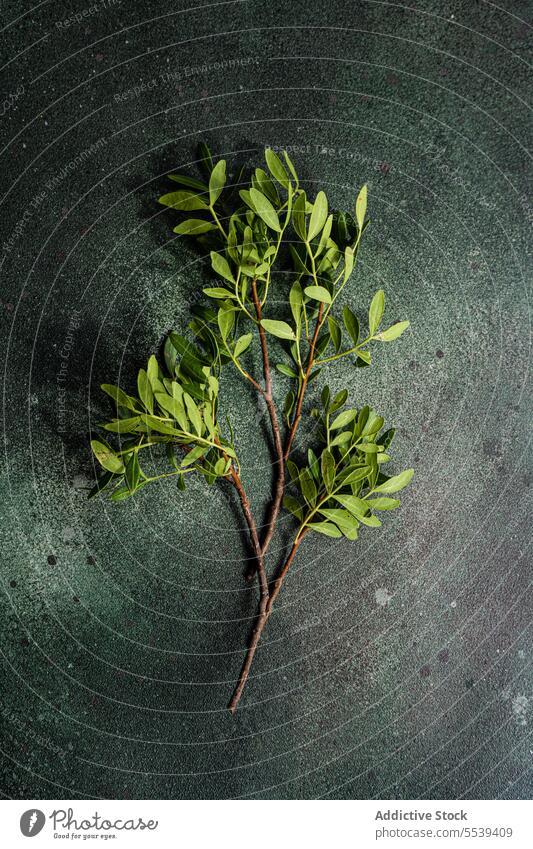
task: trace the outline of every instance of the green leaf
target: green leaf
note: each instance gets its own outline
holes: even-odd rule
[[[124,407],[138,413],[138,405],[137,400],[128,395],[116,386],[108,384],[102,384],[100,388],[115,401],[117,405]]]
[[[210,253],[212,267],[215,272],[225,279],[234,284],[236,283],[227,260],[220,254],[212,250]]]
[[[355,483],[367,477],[370,470],[368,466],[364,466],[355,469],[348,474],[343,480],[343,485]]]
[[[384,305],[385,299],[383,290],[378,290],[373,297],[369,310],[369,331],[370,335],[373,335],[380,325],[384,310]]]
[[[263,193],[252,187],[249,191],[250,197],[254,208],[257,214],[267,225],[271,229],[279,233],[281,229],[277,213],[272,204]]]
[[[186,235],[197,236],[218,228],[214,223],[200,219],[188,219],[176,226],[173,231],[174,232],[181,235]]]
[[[287,469],[289,473],[290,478],[292,482],[296,482],[298,480],[300,472],[298,467],[294,461],[287,459]]]
[[[217,476],[224,476],[226,473],[226,469],[227,463],[226,459],[222,456],[217,461],[214,467],[214,471]]]
[[[180,433],[170,422],[164,421],[157,417],[143,414],[140,418],[150,429],[162,434],[175,436],[179,436]]]
[[[284,158],[291,175],[293,178],[295,183],[295,187],[298,188],[299,182],[297,174],[294,166],[287,152],[284,150],[283,152]]]
[[[188,393],[184,392],[183,396],[188,417],[190,420],[197,435],[201,437],[203,429],[203,424],[201,416],[197,406],[192,398]]]
[[[318,512],[331,522],[335,524],[346,538],[353,540],[357,539],[358,533],[359,522],[351,513],[346,510],[337,508],[322,508]]]
[[[375,335],[374,339],[385,342],[396,340],[410,325],[409,320],[398,322],[387,329]]]
[[[345,403],[348,397],[348,389],[343,389],[336,394],[329,408],[329,412],[331,413],[335,412],[342,407]]]
[[[293,330],[288,323],[281,321],[265,319],[262,319],[260,323],[265,330],[271,334],[279,338],[294,341],[296,337]]]
[[[209,206],[204,199],[194,192],[185,190],[168,193],[159,198],[159,203],[168,207],[181,211],[208,210]]]
[[[176,458],[174,446],[171,442],[166,445],[166,452],[167,458],[170,464],[176,471],[179,470],[179,465]]]
[[[372,442],[360,442],[357,448],[358,451],[362,451],[365,454],[378,454],[384,446],[380,445],[376,445]]]
[[[289,181],[289,177],[284,167],[276,153],[272,149],[268,148],[265,151],[265,159],[268,167],[273,177],[286,189],[288,189]]]
[[[303,509],[299,502],[293,497],[289,495],[285,495],[283,499],[283,504],[284,508],[294,515],[300,522],[303,522],[304,514]]]
[[[293,392],[289,391],[285,398],[283,411],[287,420],[289,418],[293,409],[295,402],[295,396]]]
[[[380,527],[382,524],[380,520],[374,515],[370,514],[371,515],[363,516],[359,517],[360,522],[365,525],[371,527]]]
[[[263,192],[275,206],[279,206],[280,201],[277,189],[275,185],[265,171],[260,168],[256,168],[255,173],[255,180],[259,191]]]
[[[243,335],[237,340],[235,345],[234,354],[235,358],[239,357],[243,353],[247,350],[251,343],[253,337],[251,333]]]
[[[328,327],[331,339],[336,353],[338,353],[340,350],[342,342],[342,334],[341,329],[338,323],[332,316],[328,316]]]
[[[158,404],[162,409],[164,413],[170,414],[177,422],[180,428],[184,431],[189,431],[189,424],[184,407],[180,400],[167,394],[155,392],[155,398]]]
[[[365,501],[353,495],[336,494],[332,497],[359,520],[362,521],[363,517],[369,512],[368,507]]]
[[[289,296],[289,301],[292,314],[295,324],[298,329],[301,325],[301,321],[303,302],[303,298],[302,289],[300,284],[297,280],[290,289]]]
[[[126,484],[132,493],[136,490],[139,482],[140,474],[140,467],[137,452],[134,452],[131,456],[126,466],[125,475]]]
[[[210,450],[208,446],[197,445],[187,453],[181,464],[181,468],[185,468],[195,462]]]
[[[199,180],[185,175],[173,174],[168,175],[171,180],[179,184],[207,193],[208,189],[207,185]]]
[[[159,366],[156,357],[153,355],[151,355],[148,361],[147,370],[147,376],[153,391],[155,386],[159,381]]]
[[[313,210],[310,217],[307,235],[307,241],[310,241],[318,235],[324,227],[328,214],[328,203],[326,195],[323,191],[319,191],[313,205]]]
[[[322,453],[321,458],[321,471],[325,486],[328,493],[332,491],[335,481],[335,460],[331,451],[326,448]]]
[[[222,338],[225,342],[231,332],[234,324],[235,315],[233,310],[222,307],[218,310],[217,321]]]
[[[216,437],[216,429],[215,422],[213,418],[213,414],[210,407],[207,403],[203,409],[203,416],[204,422],[207,428],[209,435],[212,440]]]
[[[394,438],[395,432],[395,428],[390,428],[381,435],[379,441],[384,447],[384,450],[387,450],[390,446]]]
[[[112,422],[106,423],[102,426],[108,431],[122,433],[126,433],[134,431],[141,421],[143,416],[136,416],[125,419],[119,419]]]
[[[209,148],[205,142],[201,142],[198,146],[199,157],[206,171],[210,174],[213,169],[213,162],[211,152]]]
[[[144,369],[139,369],[137,384],[139,397],[145,407],[151,415],[153,412],[153,393],[147,373]]]
[[[371,356],[369,352],[364,350],[359,349],[357,353],[358,357],[356,364],[358,366],[362,364],[365,365],[371,365]]]
[[[330,429],[333,430],[344,427],[352,421],[354,420],[357,414],[356,410],[346,410],[340,413],[334,420],[330,425]]]
[[[366,500],[371,509],[379,510],[383,511],[395,509],[400,506],[400,500],[386,497],[370,499]]]
[[[291,378],[297,378],[297,373],[289,367],[281,363],[276,364],[276,369],[282,374]]]
[[[367,207],[367,185],[365,184],[361,189],[357,198],[355,208],[357,224],[360,232],[362,230]]]
[[[344,254],[344,270],[343,281],[345,284],[351,274],[353,270],[354,264],[354,250],[350,246],[346,246]]]
[[[123,500],[133,495],[133,492],[126,486],[115,491],[110,497],[111,500],[116,501]]]
[[[308,466],[311,473],[316,482],[320,484],[321,480],[320,471],[320,467],[318,459],[316,455],[313,450],[309,448],[307,453],[308,459]]]
[[[322,390],[320,398],[322,406],[326,412],[328,412],[330,403],[331,397],[329,386],[325,385]]]
[[[304,468],[301,472],[299,478],[299,485],[303,496],[310,506],[314,506],[317,498],[317,489],[311,474],[307,468]]]
[[[311,523],[306,526],[311,529],[329,537],[336,538],[342,538],[342,533],[336,525],[326,522],[318,522],[316,523]]]
[[[383,447],[370,442],[364,442],[366,443],[361,443],[357,446],[358,450],[368,454],[377,454]]]
[[[210,297],[216,299],[220,299],[233,298],[237,297],[232,293],[231,293],[226,289],[219,287],[213,287],[209,288],[204,288],[203,292]]]
[[[179,474],[177,478],[177,488],[181,491],[185,491],[186,487],[184,476],[183,474]]]
[[[112,448],[107,443],[97,440],[91,440],[91,448],[97,460],[102,467],[109,472],[117,474],[124,472],[124,465],[121,459],[116,454]]]
[[[331,304],[332,300],[331,295],[325,287],[319,286],[309,286],[304,289],[304,294],[308,297],[323,303]]]
[[[294,228],[298,236],[304,241],[306,240],[305,212],[306,206],[306,196],[305,192],[302,192],[293,204],[292,219]]]
[[[343,445],[349,443],[352,439],[352,433],[349,431],[343,431],[337,435],[330,443],[330,447],[335,447]]]
[[[343,309],[343,319],[345,327],[353,342],[354,346],[357,346],[359,338],[359,321],[355,315],[347,305]]]
[[[219,197],[226,182],[226,160],[219,160],[211,172],[209,182],[209,191],[210,205],[214,206]]]
[[[174,345],[170,336],[170,334],[165,341],[163,353],[166,367],[169,374],[174,378],[176,374],[176,370],[178,350]],[[158,385],[157,389],[154,385],[154,391],[160,391],[160,386]],[[158,379],[158,384],[161,382]]]
[[[334,244],[336,248],[337,247],[334,242],[330,238],[331,231],[333,222],[333,216],[331,213],[327,218],[323,228],[320,236],[319,245],[315,254],[316,257],[323,252],[326,248],[328,244],[328,239],[330,246]]]
[[[374,492],[379,492],[389,494],[399,491],[409,484],[414,474],[414,469],[408,469],[398,475],[391,477],[387,480],[374,488]]]

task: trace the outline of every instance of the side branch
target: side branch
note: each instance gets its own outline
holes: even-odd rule
[[[264,396],[270,418],[277,461],[276,480],[274,493],[269,516],[266,526],[266,532],[262,544],[262,553],[266,554],[274,532],[276,520],[279,513],[283,497],[285,482],[285,473],[284,454],[280,427],[275,404],[272,394],[272,382],[267,342],[265,330],[260,323],[262,315],[261,306],[258,296],[255,280],[252,284],[252,294],[257,317],[259,324],[259,332],[262,354],[265,385]]]
[[[314,363],[315,353],[319,332],[321,327],[324,308],[323,302],[319,308],[315,330],[310,344],[308,364],[299,390],[295,412],[293,422],[288,434],[284,455],[285,460],[288,458],[295,435],[299,425],[304,397]]]
[[[248,499],[239,475],[232,466],[230,473],[231,480],[239,495],[244,515],[249,529],[257,564],[257,570],[260,593],[259,608],[249,647],[237,685],[229,705],[230,712],[234,713],[242,693],[262,630],[266,621],[266,611],[269,598],[269,592],[262,549]]]
[[[239,474],[232,466],[230,470],[229,475],[234,486],[238,493],[242,508],[249,531],[255,556],[257,563],[257,569],[261,594],[265,593],[268,598],[268,584],[264,564],[263,554],[260,543],[255,522],[252,514],[250,505]]]

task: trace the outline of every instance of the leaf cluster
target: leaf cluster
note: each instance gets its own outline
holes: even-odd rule
[[[374,512],[395,509],[401,501],[387,496],[401,490],[411,481],[413,470],[409,469],[396,476],[387,476],[380,467],[391,459],[388,450],[394,438],[394,429],[384,429],[384,419],[366,405],[360,409],[345,408],[348,392],[342,389],[332,400],[329,389],[326,385],[321,394],[321,408],[315,408],[311,413],[317,418],[319,447],[316,452],[310,447],[307,453],[307,464],[301,466],[289,459],[287,464],[292,485],[297,492],[297,497],[287,493],[284,500],[284,507],[297,518],[300,524],[299,535],[307,529],[335,538],[343,536],[351,540],[357,539],[359,526],[379,527],[381,522]]]
[[[93,496],[106,489],[112,500],[122,500],[129,497],[149,483],[164,478],[176,476],[179,489],[185,489],[184,475],[196,471],[201,472],[209,484],[229,473],[232,462],[237,460],[232,437],[227,441],[222,434],[218,418],[219,398],[219,382],[211,362],[177,334],[171,333],[165,344],[164,355],[166,371],[161,368],[155,356],[151,356],[145,369],[139,369],[136,394],[129,395],[116,385],[103,384],[102,388],[113,401],[115,414],[114,418],[99,425],[103,430],[125,437],[115,449],[101,436],[91,441],[92,452],[105,472],[89,495]],[[147,455],[146,449],[164,445],[166,453],[165,469],[150,476],[141,465],[141,458]],[[181,458],[176,457],[176,449],[182,449]]]
[[[272,149],[265,150],[265,168],[256,168],[248,182],[243,182],[243,170],[230,181],[225,159],[215,160],[206,145],[200,145],[201,178],[172,173],[169,178],[180,187],[160,197],[159,203],[181,214],[196,212],[173,227],[176,234],[193,238],[208,254],[217,285],[202,289],[214,305],[195,304],[190,328],[198,345],[174,331],[167,338],[163,353],[165,372],[152,355],[146,368],[139,371],[136,395],[128,395],[118,387],[104,384],[102,388],[115,402],[116,418],[101,425],[104,430],[127,436],[116,450],[101,436],[91,442],[94,454],[105,473],[91,494],[107,490],[113,500],[125,499],[152,481],[176,475],[179,487],[184,489],[184,474],[198,470],[210,484],[229,474],[232,462],[238,464],[230,426],[230,439],[223,438],[218,419],[220,370],[230,362],[259,389],[241,360],[251,346],[258,328],[282,341],[287,359],[276,364],[277,371],[295,382],[285,398],[283,412],[288,427],[295,426],[297,402],[303,392],[327,364],[346,358],[359,368],[371,365],[370,343],[395,341],[410,325],[406,320],[381,328],[386,303],[383,289],[376,292],[369,306],[364,333],[356,313],[346,304],[337,316],[333,309],[355,268],[363,234],[368,226],[366,185],[358,193],[352,213],[331,209],[325,192],[319,191],[312,202],[302,187],[293,162],[285,151],[282,160]],[[348,393],[344,390],[331,401],[327,386],[322,390],[322,414],[315,410],[325,442],[318,456],[309,448],[309,464],[300,469],[289,459],[287,466],[292,483],[299,489],[300,503],[288,493],[284,504],[309,528],[333,536],[343,534],[355,540],[359,524],[379,525],[371,510],[385,509],[386,498],[366,504],[369,494],[388,480],[379,469],[389,458],[386,452],[394,431],[389,430],[376,439],[384,421],[369,408],[339,411],[345,404]],[[288,310],[283,319],[264,316],[273,273],[282,263],[282,246],[292,263],[293,279],[288,295]],[[168,467],[157,475],[147,475],[140,463],[140,451],[164,442]],[[175,448],[183,449],[179,461],[176,457]]]

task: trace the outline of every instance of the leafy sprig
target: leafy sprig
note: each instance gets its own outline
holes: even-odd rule
[[[185,489],[185,475],[197,472],[211,485],[218,480],[231,482],[237,492],[250,535],[255,561],[248,578],[257,570],[259,590],[258,616],[230,707],[234,711],[240,699],[263,628],[303,537],[313,532],[333,538],[356,540],[362,527],[379,528],[382,513],[401,505],[393,496],[411,481],[413,469],[390,476],[384,472],[395,430],[384,428],[384,419],[369,407],[347,408],[348,391],[344,389],[332,398],[327,384],[321,389],[321,407],[310,411],[317,421],[313,447],[293,453],[308,387],[324,370],[341,361],[359,368],[371,366],[373,345],[397,340],[409,326],[409,320],[383,327],[385,296],[382,289],[374,293],[362,332],[359,317],[345,301],[344,292],[356,269],[363,236],[370,222],[367,216],[367,186],[360,188],[352,212],[333,209],[323,190],[311,202],[286,151],[281,159],[272,149],[265,150],[265,168],[257,167],[245,182],[243,169],[231,180],[225,159],[216,161],[205,144],[200,145],[201,178],[178,174],[168,175],[179,188],[160,197],[158,202],[181,216],[173,232],[193,240],[209,260],[213,280],[203,290],[208,302],[193,305],[189,330],[195,341],[172,331],[163,348],[162,366],[154,355],[138,375],[136,394],[128,395],[120,387],[104,384],[102,388],[113,399],[116,417],[100,426],[115,435],[120,444],[114,448],[101,436],[91,441],[93,452],[104,473],[90,495],[105,492],[115,501],[130,497],[152,481],[176,476],[179,489]],[[263,396],[268,409],[276,458],[274,496],[261,540],[241,477],[231,423],[226,436],[220,424],[220,382],[226,367],[232,367]],[[282,504],[297,519],[297,530],[287,560],[269,580],[265,560]],[[273,394],[270,354],[271,343],[284,354],[275,368],[291,382],[280,412]],[[285,283],[287,262],[292,275],[283,316],[271,311],[269,292]],[[263,377],[252,375],[247,353],[258,339],[261,351]],[[145,456],[152,465],[160,463],[156,475],[146,472]]]

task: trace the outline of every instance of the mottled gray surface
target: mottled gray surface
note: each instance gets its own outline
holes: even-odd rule
[[[3,793],[10,797],[411,798],[520,798],[530,796],[529,541],[528,363],[530,347],[527,247],[532,210],[527,197],[528,147],[527,3],[419,2],[415,8],[381,2],[221,3],[193,8],[187,3],[110,2],[65,27],[72,4],[3,1],[6,55],[2,71],[3,106],[1,296],[4,378],[2,495],[7,533],[2,544],[2,659]],[[122,505],[86,501],[85,488],[94,472],[86,444],[91,426],[107,409],[98,387],[103,380],[127,382],[172,325],[182,326],[206,272],[192,247],[169,237],[169,217],[154,204],[170,168],[189,168],[202,136],[220,153],[255,165],[265,144],[303,148],[292,155],[310,192],[325,186],[333,203],[349,207],[360,184],[368,181],[372,223],[348,301],[363,314],[375,288],[385,288],[389,319],[410,317],[413,330],[378,354],[371,370],[336,369],[327,377],[333,387],[349,386],[354,404],[370,402],[397,426],[396,468],[414,464],[417,473],[398,510],[378,532],[368,528],[357,543],[307,539],[269,624],[241,709],[233,719],[224,708],[240,664],[256,602],[255,590],[243,586],[243,523],[229,494],[196,483],[184,497],[171,485],[154,487]],[[261,446],[265,423],[253,397],[235,377],[224,385],[226,408],[237,424],[245,481],[258,511],[269,493],[271,454]],[[269,568],[289,541],[292,524],[285,515]],[[286,289],[280,279],[275,296],[285,301]],[[261,364],[254,348],[249,367]],[[212,67],[238,58],[234,67]],[[276,395],[287,389],[279,376]]]

